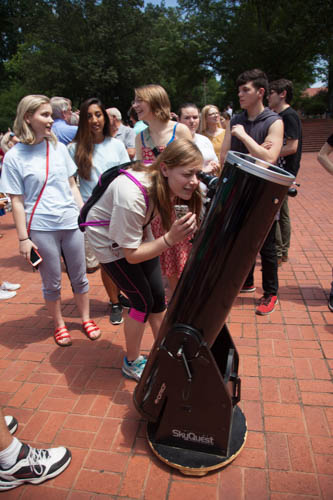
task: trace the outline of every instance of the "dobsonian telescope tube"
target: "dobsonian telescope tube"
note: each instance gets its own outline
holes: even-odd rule
[[[144,371],[134,393],[134,401],[138,411],[155,426],[150,439],[171,449],[175,447],[185,449],[189,446],[193,453],[203,453],[203,449],[213,450],[213,456],[229,454],[230,428],[216,421],[215,431],[209,429],[209,422],[203,422],[199,392],[195,390],[195,384],[202,384],[202,399],[209,405],[209,392],[213,392],[211,402],[219,392],[224,395],[218,410],[225,413],[223,417],[232,427],[232,416],[239,397],[238,355],[226,326],[228,314],[251,268],[290,186],[295,179],[292,175],[273,165],[241,153],[229,152],[208,212],[194,240],[193,247],[182,275],[171,301]],[[201,370],[214,386],[214,375],[205,367],[210,364],[217,373],[216,384],[221,387],[205,387],[205,381],[199,379]],[[165,423],[166,418],[171,420],[174,414],[183,427],[179,429]],[[188,443],[184,436],[195,436],[196,443]],[[223,428],[225,435],[219,439]],[[207,407],[202,410],[208,415]],[[177,372],[177,380],[172,376]],[[208,443],[210,439],[214,446]]]

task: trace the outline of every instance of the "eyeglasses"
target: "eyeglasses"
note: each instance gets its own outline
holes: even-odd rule
[[[143,102],[144,102],[144,100],[140,98],[135,98],[131,103],[132,107],[134,104],[139,104]]]
[[[211,117],[219,116],[219,113],[215,112],[213,113],[208,113],[208,116],[213,116]]]

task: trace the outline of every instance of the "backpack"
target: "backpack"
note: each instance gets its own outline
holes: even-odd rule
[[[102,196],[110,184],[115,179],[120,175],[124,174],[136,184],[144,196],[147,212],[149,207],[149,197],[146,189],[137,179],[126,170],[134,163],[132,162],[127,162],[127,163],[115,166],[110,168],[100,175],[98,182],[94,188],[90,197],[82,207],[78,219],[78,224],[81,231],[85,232],[85,226],[108,226],[111,220],[89,221],[86,220],[89,211]]]

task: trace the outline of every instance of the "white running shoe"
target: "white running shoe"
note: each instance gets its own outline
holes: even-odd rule
[[[129,360],[125,356],[123,363],[122,372],[124,375],[137,381],[139,381],[146,364],[147,360],[145,357],[140,355],[137,359],[132,362],[127,361]]]
[[[16,297],[16,292],[14,291],[10,291],[2,290],[0,287],[0,300],[6,300],[14,297],[15,295]]]
[[[67,468],[71,460],[71,452],[67,449],[63,447],[44,449],[36,449],[26,444],[22,444],[21,449],[16,462],[10,469],[3,469],[0,467],[0,492],[14,488],[26,483],[38,484],[48,479],[55,477]]]
[[[1,290],[10,291],[14,291],[20,288],[22,286],[19,284],[15,284],[5,281],[4,281],[1,286]]]

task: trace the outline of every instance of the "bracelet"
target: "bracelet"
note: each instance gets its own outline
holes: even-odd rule
[[[170,248],[173,246],[169,244],[167,240],[165,235],[163,235],[163,238],[166,245]]]
[[[21,242],[31,239],[28,237],[24,239],[19,239],[20,243]]]

